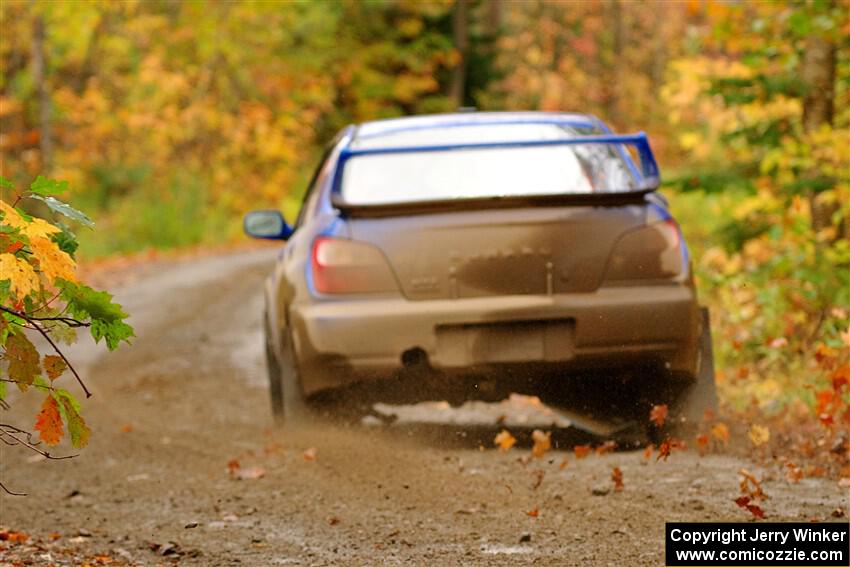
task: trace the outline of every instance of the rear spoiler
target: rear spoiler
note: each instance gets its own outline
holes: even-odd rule
[[[657,189],[660,183],[659,169],[646,134],[640,133],[621,135],[610,134],[578,137],[555,140],[538,140],[396,147],[353,149],[349,147],[341,148],[332,183],[331,200],[334,206],[342,210],[366,213],[371,210],[378,214],[382,211],[397,214],[403,209],[419,210],[436,208],[443,209],[449,203],[456,207],[467,202],[474,203],[478,206],[487,203],[514,206],[519,202],[598,205],[642,202],[645,195]],[[348,161],[361,156],[490,149],[521,148],[589,144],[630,145],[636,149],[640,159],[640,171],[635,165],[629,154],[621,147],[617,148],[639,183],[638,189],[620,192],[508,197],[497,197],[478,199],[465,199],[369,205],[352,205],[342,200],[341,187],[345,166]]]

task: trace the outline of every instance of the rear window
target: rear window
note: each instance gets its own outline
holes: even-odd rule
[[[637,189],[639,184],[624,157],[625,151],[621,146],[595,143],[558,146],[446,150],[436,151],[355,156],[344,165],[341,189],[343,200],[352,205],[371,205],[476,198],[625,192]],[[405,133],[366,140],[353,144],[354,148],[401,147],[424,145],[569,139],[579,135],[590,134],[569,127],[523,124],[431,129],[427,129],[427,141],[422,139],[426,134]]]

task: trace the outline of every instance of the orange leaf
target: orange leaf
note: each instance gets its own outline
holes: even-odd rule
[[[844,364],[833,372],[830,378],[833,386],[833,389],[837,391],[850,384],[850,364]]]
[[[623,476],[621,469],[618,467],[614,467],[611,478],[614,483],[615,487],[615,491],[621,491],[624,489]]]
[[[736,504],[736,505],[743,508],[750,504],[751,499],[747,496],[740,496],[734,500]]]
[[[816,348],[815,357],[816,361],[822,366],[826,368],[830,367],[838,354],[836,350],[822,343]]]
[[[567,458],[568,457],[564,457],[559,466],[559,470],[563,470],[568,466],[569,462]]]
[[[602,455],[606,453],[614,451],[617,447],[617,443],[612,440],[608,440],[603,443],[596,448],[597,455]]]
[[[539,507],[536,507],[531,510],[526,512],[525,512],[527,516],[531,517],[536,518],[539,516]]]
[[[663,426],[666,420],[668,413],[668,407],[665,403],[660,405],[654,405],[650,412],[650,421],[654,423],[659,428]]]
[[[746,508],[753,516],[764,519],[765,515],[763,509],[756,505],[751,504],[746,506]]]
[[[650,443],[650,444],[646,446],[643,456],[645,460],[649,460],[652,456],[655,449],[655,445]]]
[[[302,455],[305,461],[315,461],[317,458],[317,450],[314,446],[305,450]]]
[[[708,446],[710,441],[708,436],[704,434],[701,434],[696,437],[696,443],[699,451],[702,456],[707,452]]]
[[[515,437],[507,430],[502,430],[494,439],[494,444],[498,446],[500,451],[506,451],[512,447],[517,441]]]
[[[663,441],[659,447],[659,453],[655,461],[657,461],[662,459],[666,461],[674,449],[684,447],[684,443],[677,439],[669,438]]]
[[[574,447],[574,453],[577,459],[582,459],[586,457],[591,451],[591,445],[580,445]]]
[[[536,458],[542,458],[551,447],[551,433],[535,429],[532,434],[532,439],[534,443],[532,450],[532,455]]]
[[[57,402],[52,396],[48,395],[43,404],[41,410],[37,416],[35,425],[35,429],[39,431],[41,440],[48,445],[55,445],[59,443],[64,433],[63,429],[63,425],[59,411],[59,407]]]

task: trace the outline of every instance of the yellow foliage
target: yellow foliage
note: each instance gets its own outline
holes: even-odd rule
[[[54,242],[46,238],[40,237],[30,238],[30,246],[34,256],[38,260],[41,271],[47,278],[50,283],[54,282],[57,277],[72,282],[76,281],[75,270],[75,262],[68,254],[58,248]]]
[[[12,207],[2,200],[0,200],[0,210],[3,214],[3,223],[17,229],[22,229],[26,227],[27,221]]]
[[[751,442],[756,446],[760,446],[768,442],[770,438],[770,432],[769,428],[762,426],[753,424],[749,431],[748,436]]]
[[[42,237],[61,232],[59,228],[40,218],[34,218],[29,221],[24,218],[11,206],[0,199],[0,211],[4,214],[3,223],[20,230],[20,232],[30,238],[37,237]]]
[[[10,280],[10,287],[11,291],[19,300],[39,289],[40,285],[38,277],[33,268],[28,262],[8,253],[2,253],[0,256],[0,280]]]

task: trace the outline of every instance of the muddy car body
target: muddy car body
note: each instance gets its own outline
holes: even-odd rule
[[[414,395],[429,397],[423,385],[461,389],[463,396],[517,390],[558,395],[558,385],[585,374],[623,377],[640,374],[640,390],[680,394],[699,382],[707,327],[697,302],[686,244],[664,198],[655,192],[660,176],[645,134],[614,135],[600,120],[585,115],[538,113],[466,113],[378,121],[345,128],[329,146],[310,184],[298,219],[291,228],[276,211],[257,211],[246,216],[245,229],[250,235],[287,240],[265,289],[265,324],[273,406],[277,413],[293,412],[305,400],[364,382],[386,385],[410,373]]]

